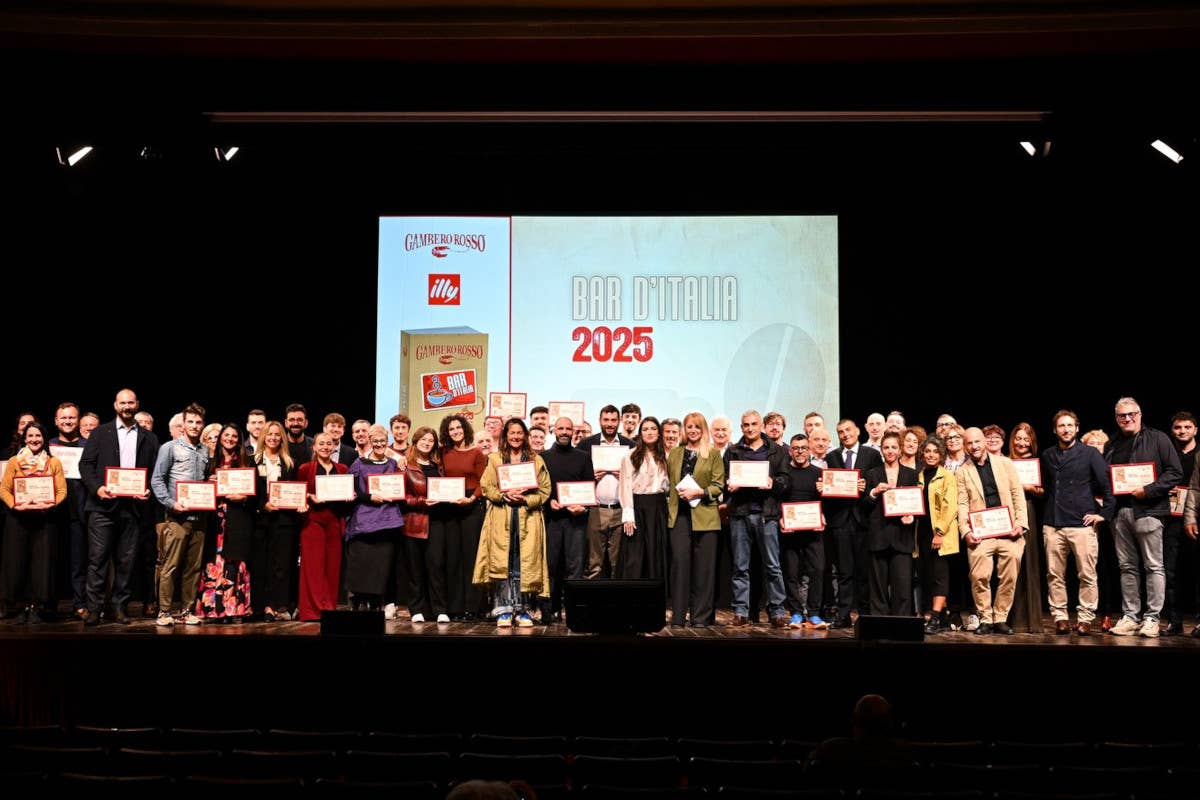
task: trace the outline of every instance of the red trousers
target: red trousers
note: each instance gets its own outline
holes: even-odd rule
[[[300,535],[300,567],[299,612],[300,620],[311,621],[319,620],[321,610],[334,610],[337,606],[339,579],[343,547],[342,542],[344,521],[341,517],[326,511],[317,511],[309,514]]]

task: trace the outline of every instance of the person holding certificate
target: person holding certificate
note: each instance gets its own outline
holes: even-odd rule
[[[1025,547],[1013,605],[1010,615],[1010,624],[1019,632],[1042,633],[1043,593],[1042,586],[1045,576],[1041,560],[1043,551],[1041,528],[1038,521],[1042,518],[1042,508],[1044,489],[1040,484],[1028,483],[1022,480],[1026,501],[1028,529],[1025,538]],[[1009,455],[1011,459],[1039,464],[1036,434],[1029,423],[1020,422],[1014,428],[1009,438]]]
[[[448,544],[445,539],[446,527],[442,523],[447,509],[435,506],[439,501],[428,500],[430,479],[443,477],[440,449],[434,428],[424,426],[413,433],[405,464],[405,488],[403,534],[396,543],[397,557],[395,573],[399,582],[401,576],[408,576],[404,591],[404,602],[408,607],[412,624],[426,622],[426,615],[437,615],[437,623],[449,623],[446,554]],[[438,522],[436,535],[433,528],[435,518]]]
[[[98,625],[106,588],[106,578],[110,559],[115,561],[112,601],[116,609],[116,622],[128,623],[125,606],[130,596],[130,578],[136,556],[140,526],[144,516],[154,514],[147,502],[151,492],[144,484],[144,475],[154,466],[159,444],[155,435],[138,426],[134,417],[138,409],[137,396],[132,390],[124,389],[117,394],[114,404],[116,420],[96,427],[90,434],[84,432],[81,420],[81,433],[87,440],[80,462],[80,475],[88,494],[85,511],[88,515],[88,533],[87,616],[83,619],[86,625]],[[140,492],[112,493],[108,478],[135,474],[140,469],[143,482]]]
[[[1165,572],[1163,558],[1163,522],[1170,515],[1169,494],[1184,481],[1178,455],[1168,436],[1162,432],[1143,425],[1141,408],[1134,398],[1124,397],[1117,402],[1115,412],[1120,434],[1108,442],[1104,454],[1112,472],[1116,511],[1113,526],[1121,577],[1122,617],[1112,628],[1113,635],[1159,636],[1159,619],[1165,600]],[[1142,602],[1143,568],[1145,572],[1145,606]]]
[[[859,442],[860,432],[855,422],[848,418],[842,418],[834,427],[840,446],[827,452],[826,462],[829,469],[849,470],[856,469],[861,472],[856,487],[860,498],[824,498],[827,524],[832,533],[837,581],[837,616],[831,623],[832,628],[852,627],[851,612],[856,609],[860,615],[869,613],[870,582],[869,577],[871,558],[866,548],[869,508],[860,502],[861,493],[869,490],[861,473],[882,463],[880,452]],[[824,493],[825,487],[823,480],[817,488]]]
[[[706,628],[714,622],[714,584],[716,576],[718,539],[722,526],[718,507],[725,487],[724,464],[719,451],[711,442],[706,418],[698,412],[691,412],[683,419],[683,446],[674,448],[667,455],[667,479],[671,489],[667,503],[668,517],[667,522],[671,539],[670,589],[673,627],[680,628],[688,621],[694,629]]]
[[[1013,632],[1007,621],[1018,579],[1027,523],[1025,495],[1016,469],[1007,457],[988,454],[981,428],[972,427],[963,432],[968,460],[957,470],[959,530],[969,545],[968,555],[972,592],[980,623],[974,632],[980,636],[996,632],[1010,636]],[[999,580],[994,599],[990,588],[994,570]],[[995,519],[1007,520],[1004,528],[993,527]],[[1007,509],[1007,516],[999,512]]]
[[[300,463],[295,459],[285,425],[277,421],[268,421],[259,433],[259,445],[250,463],[255,472],[255,496],[251,499],[257,512],[248,554],[249,571],[252,581],[253,600],[263,609],[263,618],[267,621],[289,621],[295,615],[289,609],[293,595],[293,567],[296,561],[298,535],[301,528],[301,509],[276,507],[270,495],[270,484],[277,482],[297,482]],[[226,564],[231,560],[228,555],[229,541],[226,536]],[[308,452],[302,443],[301,452]]]
[[[314,436],[312,461],[299,465],[295,478],[307,485],[307,505],[298,509],[303,516],[300,538],[300,580],[298,610],[301,621],[318,621],[323,610],[336,610],[343,548],[343,536],[347,503],[339,501],[320,502],[316,494],[316,478],[320,476],[348,474],[348,466],[331,460],[337,446],[332,435],[322,432]],[[273,511],[269,504],[265,509],[269,513]]]
[[[222,493],[218,470],[244,470],[239,475],[248,475],[253,488],[254,473],[243,443],[241,428],[233,424],[225,424],[219,429],[217,450],[208,467],[209,480],[218,481],[218,502],[214,521],[217,527],[216,556],[203,570],[201,591],[196,614],[206,619],[241,619],[250,614],[250,565],[253,539],[257,523],[257,503],[254,495],[242,492]]]
[[[209,511],[192,509],[179,496],[178,487],[181,482],[205,480],[209,459],[208,450],[201,441],[205,415],[204,408],[193,402],[184,411],[184,430],[182,436],[162,445],[152,474],[151,483],[155,496],[166,512],[166,521],[159,537],[159,574],[158,589],[159,613],[156,624],[160,626],[171,626],[177,622],[170,612],[178,573],[182,605],[177,620],[190,626],[199,624],[201,619],[194,614],[196,596]]]
[[[622,459],[620,474],[620,491],[623,532],[626,538],[622,545],[618,576],[625,580],[665,578],[668,479],[666,454],[660,434],[660,426],[656,417],[647,416],[640,419],[635,448]]]
[[[441,515],[431,520],[433,528],[445,527],[443,537],[446,543],[445,567],[450,620],[476,620],[483,610],[482,590],[471,581],[470,571],[477,551],[483,522],[484,504],[479,483],[486,465],[486,455],[474,445],[475,435],[471,422],[459,413],[443,418],[439,432],[443,474],[447,477],[464,479],[465,495],[455,504],[446,503]],[[436,537],[431,529],[431,539]]]
[[[822,536],[825,526],[822,513],[818,526],[793,529],[787,526],[785,518],[781,523],[780,550],[788,607],[791,613],[788,627],[801,630],[807,625],[816,630],[826,630],[829,624],[820,616],[823,599],[823,584],[825,560]],[[819,503],[821,498],[816,487],[822,471],[810,463],[809,437],[803,433],[792,436],[789,444],[788,487],[785,503]],[[819,506],[807,506],[819,510]],[[809,614],[811,608],[815,613]]]
[[[530,612],[534,606],[533,595],[548,596],[549,584],[546,557],[545,531],[542,508],[550,496],[550,477],[543,459],[530,448],[526,427],[522,419],[512,418],[503,424],[500,450],[488,457],[488,464],[481,479],[481,490],[488,502],[480,544],[473,571],[473,579],[476,584],[490,584],[495,602],[494,610],[498,627],[512,627],[514,614],[519,627],[531,627],[533,622]],[[532,463],[536,479],[536,487],[522,488],[511,485],[505,466]]]
[[[622,414],[615,405],[608,404],[601,409],[599,419],[600,432],[581,441],[578,448],[592,459],[597,505],[589,508],[587,526],[588,560],[584,578],[593,579],[617,574],[621,546],[624,538],[619,489],[619,463],[614,467],[604,453],[594,454],[593,448],[632,448],[632,440],[618,433]],[[605,566],[606,556],[608,561],[607,570]]]
[[[870,553],[870,614],[875,615],[912,616],[912,555],[916,548],[915,514],[896,515],[888,512],[885,492],[904,487],[918,487],[918,477],[915,471],[900,464],[901,442],[899,433],[888,432],[878,441],[884,464],[867,469],[862,476],[869,488],[862,500],[870,510],[868,526],[867,548]]]
[[[3,548],[3,581],[5,607],[24,605],[17,622],[40,623],[44,612],[53,612],[55,596],[53,587],[58,531],[58,515],[53,512],[67,499],[67,485],[61,462],[49,453],[47,432],[41,423],[32,420],[25,427],[22,447],[8,460],[0,487],[0,497],[6,509]]]
[[[937,634],[949,628],[947,601],[950,582],[948,557],[959,553],[958,516],[958,489],[955,475],[943,466],[946,455],[944,442],[936,435],[925,439],[921,450],[922,468],[918,474],[918,483],[923,487],[927,513],[917,518],[916,550],[913,555],[918,558],[923,604],[928,603],[929,614],[925,629],[926,634]]]
[[[84,510],[87,500],[87,490],[80,479],[78,466],[85,442],[78,429],[80,411],[75,403],[65,402],[58,405],[54,421],[59,434],[48,443],[51,455],[57,454],[64,467],[68,489],[67,502],[60,507],[63,518],[61,524],[67,526],[70,534],[69,573],[72,592],[72,607],[75,615],[81,619],[87,614],[86,584],[87,566],[87,528]],[[156,555],[151,547],[150,583],[153,576],[153,565]],[[72,454],[75,458],[73,471],[67,460]],[[151,586],[147,594],[156,599],[156,590]]]
[[[589,484],[594,495],[594,479],[591,458],[572,444],[575,428],[570,417],[561,417],[554,422],[555,443],[541,454],[551,479],[551,497],[548,508],[543,509],[545,518],[547,560],[550,583],[549,597],[541,601],[541,620],[544,625],[560,619],[565,595],[565,580],[577,580],[583,577],[586,554],[586,525],[589,506],[560,502],[559,484]]]
[[[399,501],[389,499],[379,491],[370,491],[369,478],[375,475],[394,475],[400,471],[396,461],[388,456],[388,432],[381,424],[370,425],[366,433],[370,451],[354,461],[348,472],[354,477],[356,499],[345,529],[346,549],[346,590],[352,597],[353,609],[358,610],[364,606],[369,611],[381,610],[387,579],[405,520]],[[424,575],[424,547],[421,547],[417,559]],[[423,545],[427,536],[427,529],[419,533]],[[430,429],[418,429],[418,436]],[[410,453],[409,458],[411,464],[415,454]],[[416,602],[425,603],[422,595]]]

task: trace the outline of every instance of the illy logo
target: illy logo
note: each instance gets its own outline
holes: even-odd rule
[[[430,274],[428,278],[428,305],[460,305],[461,293],[461,279],[459,274]]]

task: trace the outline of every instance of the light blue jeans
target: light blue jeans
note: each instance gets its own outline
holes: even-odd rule
[[[1145,619],[1158,620],[1164,604],[1166,583],[1163,555],[1163,524],[1160,519],[1148,516],[1137,519],[1132,508],[1123,508],[1118,511],[1113,523],[1114,537],[1120,572],[1123,615],[1134,620]],[[1142,615],[1141,596],[1142,573],[1139,563],[1139,552],[1146,572],[1146,606]]]

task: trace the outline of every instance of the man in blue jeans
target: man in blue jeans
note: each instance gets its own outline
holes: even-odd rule
[[[763,567],[763,576],[768,588],[768,613],[773,627],[786,628],[790,620],[784,607],[785,591],[779,556],[779,541],[780,499],[788,490],[787,468],[788,454],[782,447],[763,438],[763,422],[760,413],[751,409],[742,415],[741,424],[743,438],[726,450],[724,457],[727,478],[733,556],[732,599],[734,618],[731,625],[737,627],[748,625],[750,583],[749,579],[751,536],[757,545]],[[732,478],[731,463],[739,461],[766,462],[770,486],[741,486]]]

